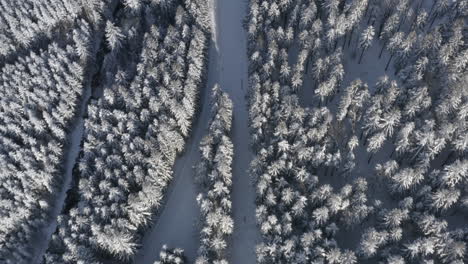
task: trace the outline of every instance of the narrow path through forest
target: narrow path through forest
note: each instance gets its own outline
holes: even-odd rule
[[[163,245],[166,244],[170,247],[175,247],[184,249],[185,256],[189,259],[189,263],[193,263],[196,257],[199,244],[199,230],[198,226],[199,214],[199,209],[195,199],[198,192],[194,179],[195,177],[195,171],[193,167],[197,165],[200,159],[199,150],[199,145],[201,140],[206,133],[210,116],[210,102],[211,88],[218,82],[217,56],[216,46],[213,42],[210,44],[209,55],[208,78],[206,85],[202,89],[199,103],[201,110],[193,125],[192,130],[191,137],[187,142],[184,153],[176,159],[173,171],[174,177],[166,193],[166,199],[161,212],[155,220],[153,227],[145,233],[142,243],[142,247],[136,255],[134,264],[150,264],[159,259],[159,253]]]
[[[47,249],[53,233],[56,231],[57,225],[57,219],[65,204],[67,192],[71,187],[73,169],[78,159],[80,153],[82,140],[84,132],[84,117],[91,94],[91,89],[90,85],[86,85],[85,91],[84,91],[82,104],[81,104],[78,117],[71,129],[71,133],[69,136],[69,145],[65,151],[66,155],[64,166],[64,176],[61,190],[52,206],[52,212],[49,218],[50,220],[40,232],[34,237],[33,246],[33,251],[32,264],[37,264],[42,262],[43,256]]]
[[[230,264],[255,264],[255,246],[259,237],[256,226],[255,217],[255,190],[250,176],[248,172],[253,155],[250,146],[250,134],[248,124],[249,120],[247,103],[248,79],[247,71],[248,67],[246,33],[243,27],[243,20],[247,13],[247,0],[219,0],[214,2],[216,32],[215,34],[217,46],[219,50],[218,66],[220,87],[228,93],[233,102],[233,118],[232,139],[234,144],[233,177],[233,187],[232,198],[234,222],[234,231],[230,247]]]
[[[212,78],[209,78],[207,85],[200,95],[200,101],[201,111],[192,128],[192,136],[187,142],[184,153],[178,157],[175,163],[173,171],[174,177],[166,193],[166,199],[159,215],[155,220],[153,227],[145,233],[142,243],[142,247],[136,255],[134,264],[150,264],[159,259],[159,253],[163,245],[167,244],[169,248],[175,247],[184,249],[184,253],[191,264],[196,257],[199,244],[199,229],[197,225],[199,217],[199,209],[196,202],[197,188],[194,181],[195,173],[194,168],[200,160],[199,153],[199,144],[205,133],[209,120],[210,107],[209,103],[210,99],[210,90],[215,82]],[[211,63],[211,59],[216,56],[213,43],[211,44],[210,55],[209,75],[212,76],[212,72],[216,66]]]
[[[200,105],[202,109],[193,127],[191,139],[187,143],[185,152],[177,159],[174,169],[174,178],[167,194],[167,199],[163,209],[152,228],[144,235],[143,244],[135,259],[134,264],[150,264],[158,259],[161,246],[166,244],[170,247],[178,247],[183,248],[190,264],[194,262],[199,244],[199,230],[197,223],[199,216],[199,210],[196,201],[197,188],[194,181],[194,172],[193,167],[199,162],[199,142],[206,133],[210,115],[210,90],[217,83],[229,94],[234,104],[233,139],[235,155],[233,163],[233,212],[235,224],[234,232],[230,246],[230,264],[246,264],[255,263],[255,246],[258,235],[255,220],[255,194],[251,179],[248,173],[248,169],[253,156],[249,147],[250,137],[248,126],[248,116],[246,96],[247,90],[247,64],[246,37],[242,24],[247,8],[247,3],[243,0],[212,0],[211,5],[213,25],[213,34],[209,54],[208,81],[201,94]]]

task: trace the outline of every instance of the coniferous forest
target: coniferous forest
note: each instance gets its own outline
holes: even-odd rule
[[[0,264],[287,264],[468,264],[468,0],[0,0]]]

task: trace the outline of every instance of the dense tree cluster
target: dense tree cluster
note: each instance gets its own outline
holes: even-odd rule
[[[234,224],[231,214],[231,210],[232,202],[230,196],[232,185],[232,173],[233,145],[230,138],[233,105],[227,94],[221,91],[218,85],[214,86],[212,95],[213,99],[211,114],[212,115],[207,135],[203,138],[200,144],[201,161],[197,169],[197,180],[199,181],[202,191],[197,197],[197,201],[200,207],[202,225],[199,255],[195,263],[200,264],[207,264],[212,263],[219,264],[228,263],[226,259],[226,252],[228,241],[228,237],[232,234]]]
[[[43,263],[100,263],[106,259],[116,262],[130,259],[136,251],[143,230],[148,226],[152,217],[163,201],[166,188],[172,177],[172,168],[177,154],[183,150],[197,106],[198,91],[203,81],[205,67],[207,43],[207,30],[197,22],[191,8],[201,2],[195,1],[158,1],[151,3],[144,1],[124,1],[123,9],[117,10],[113,21],[107,21],[105,27],[105,39],[109,52],[103,59],[103,96],[91,103],[88,107],[82,150],[75,172],[76,184],[70,192],[66,208],[60,217]]]
[[[50,40],[59,38],[74,25],[74,21],[80,17],[85,19],[92,24],[97,24],[102,18],[102,13],[107,11],[106,6],[112,2],[111,0],[92,1],[86,0],[34,0],[14,1],[4,0],[0,2],[0,41],[0,67],[4,61],[9,61],[21,54],[25,54],[31,50],[45,47]]]
[[[0,90],[2,95],[0,99],[0,221],[4,224],[0,224],[0,263],[29,263],[31,256],[31,246],[35,234],[47,224],[54,202],[61,190],[64,178],[64,166],[70,133],[81,107],[88,73],[86,69],[87,56],[80,56],[79,49],[84,45],[91,54],[92,49],[89,45],[92,37],[92,30],[86,20],[76,20],[70,34],[50,43],[45,50],[39,50],[17,58],[14,62],[3,65],[0,69]],[[5,8],[9,5],[4,1],[1,6]],[[15,19],[12,14],[11,19]]]
[[[70,150],[75,124],[87,101],[87,94],[90,89],[91,80],[98,67],[94,59],[99,48],[101,22],[115,5],[115,1],[61,1],[39,0],[41,1],[1,1],[0,6],[0,67],[2,74],[0,84],[2,92],[1,123],[1,163],[0,168],[2,181],[0,193],[1,202],[0,219],[7,224],[1,226],[0,263],[31,263],[35,257],[38,243],[44,243],[43,238],[47,233],[62,199],[61,194],[66,187],[66,167]]]
[[[248,37],[249,79],[249,119],[255,156],[250,171],[256,191],[256,217],[261,239],[256,249],[257,263],[383,263],[468,263],[468,168],[468,33],[467,28],[468,4],[466,0],[250,0],[245,25]],[[35,262],[38,234],[55,232],[43,242],[47,250],[41,260],[45,264],[67,263],[72,264],[129,263],[135,255],[143,234],[163,205],[176,157],[184,150],[198,107],[199,90],[204,85],[210,29],[209,0],[0,0],[0,263],[18,264]],[[200,143],[201,160],[195,171],[200,190],[197,200],[201,212],[200,243],[196,264],[227,264],[229,241],[234,229],[231,204],[233,147],[231,134],[233,103],[217,84],[213,89],[211,115],[207,134]],[[78,117],[84,111],[84,133],[64,206],[55,224],[55,216],[61,208],[68,163],[74,163],[69,156]],[[182,250],[164,246],[156,263],[183,263],[187,261]]]
[[[367,260],[373,263],[401,263],[413,261],[428,263],[463,263],[467,261],[467,229],[460,225],[467,212],[468,178],[466,173],[468,122],[466,111],[468,92],[466,88],[468,68],[466,19],[468,14],[467,1],[421,0],[356,1],[348,0],[251,0],[246,26],[249,40],[250,76],[250,122],[256,158],[252,163],[252,173],[257,187],[257,221],[264,240],[257,247],[258,263],[356,263]],[[367,83],[353,74],[352,66],[387,71],[376,83]],[[359,247],[343,247],[342,229],[354,228],[362,231]],[[297,94],[306,89],[313,89],[313,98],[299,98]],[[366,55],[378,61],[379,65],[366,65]],[[310,101],[311,108],[302,107],[300,99]],[[358,223],[365,223],[369,228],[361,229]]]
[[[154,264],[182,264],[186,263],[186,262],[183,250],[178,248],[172,249],[168,249],[167,245],[163,245],[162,249],[159,255],[160,259],[159,261],[154,262]]]

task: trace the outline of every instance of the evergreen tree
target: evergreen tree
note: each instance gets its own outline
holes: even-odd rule
[[[374,38],[375,33],[374,31],[374,27],[371,25],[362,32],[360,40],[359,45],[362,50],[359,60],[358,64],[360,64],[364,53],[371,45]]]
[[[172,249],[168,249],[167,245],[163,245],[162,249],[159,255],[160,259],[159,261],[154,262],[154,264],[182,264],[186,262],[183,250],[178,248]]]
[[[212,100],[211,119],[207,136],[202,139],[200,146],[200,152],[202,155],[201,162],[197,169],[197,178],[200,183],[202,191],[196,198],[201,210],[202,219],[201,242],[196,263],[200,264],[205,263],[228,263],[225,259],[228,238],[233,232],[234,223],[231,214],[231,203],[230,196],[232,181],[232,176],[231,167],[233,156],[233,145],[229,138],[232,122],[232,103],[226,93],[222,92],[219,86],[215,84],[212,94]]]

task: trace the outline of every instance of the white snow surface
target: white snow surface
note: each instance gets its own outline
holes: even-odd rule
[[[216,5],[216,9],[217,40],[219,51],[219,83],[221,88],[228,93],[233,103],[233,118],[232,139],[234,144],[233,177],[232,202],[233,206],[234,230],[230,247],[230,264],[245,264],[256,263],[255,247],[260,237],[256,224],[255,213],[255,190],[253,181],[248,171],[253,155],[250,145],[250,134],[248,125],[249,119],[247,102],[248,80],[247,73],[248,65],[246,32],[243,27],[243,20],[247,13],[248,6],[246,0],[218,0]]]
[[[47,249],[51,238],[57,227],[57,218],[61,213],[65,203],[67,192],[70,189],[72,180],[72,172],[78,158],[81,149],[80,145],[84,132],[84,121],[83,117],[86,112],[88,102],[91,96],[91,86],[87,84],[83,96],[83,100],[80,109],[79,115],[71,129],[71,133],[69,139],[69,144],[66,150],[65,169],[62,187],[53,205],[52,213],[50,215],[48,224],[41,230],[38,233],[33,240],[33,255],[31,264],[38,264],[42,262],[42,258]]]
[[[327,106],[333,114],[336,114],[341,97],[346,87],[350,85],[352,81],[359,79],[367,84],[371,95],[374,91],[376,82],[386,74],[392,80],[396,80],[400,86],[399,79],[395,76],[395,69],[392,61],[387,71],[384,70],[387,62],[391,55],[385,50],[379,59],[379,54],[383,44],[380,40],[374,39],[370,48],[365,51],[361,64],[358,63],[361,48],[356,49],[357,43],[357,36],[362,32],[359,29],[353,36],[351,44],[348,48],[347,42],[344,50],[343,63],[345,74],[343,82],[340,87],[341,91]],[[375,177],[375,166],[379,163],[383,163],[389,160],[392,147],[388,140],[369,162],[370,153],[367,152],[363,137],[355,151],[356,159],[356,166],[348,177],[336,174],[330,177],[320,177],[321,184],[330,184],[336,192],[345,185],[352,183],[354,179],[361,177],[366,178],[368,185],[367,197],[371,201],[380,200],[385,208],[393,209],[397,206],[398,200],[393,199],[390,195],[386,186],[379,179]],[[366,228],[375,225],[373,220],[369,220],[359,225],[355,226],[351,229],[341,228],[335,238],[341,248],[356,250],[362,234]],[[304,84],[302,88],[299,92],[299,100],[304,107],[318,107],[317,102],[313,102],[314,92],[314,86],[310,72],[312,64],[310,64],[309,72],[304,79]],[[367,27],[367,18],[360,23],[363,25],[360,29]],[[360,122],[355,136],[360,136]],[[342,42],[340,41],[337,46],[342,47]]]
[[[197,188],[194,181],[195,173],[194,167],[200,161],[198,146],[203,136],[209,121],[210,105],[209,107],[210,93],[208,87],[214,84],[210,77],[208,81],[208,86],[201,93],[199,104],[202,106],[201,111],[192,128],[192,136],[187,142],[185,151],[176,161],[173,170],[173,179],[167,191],[165,201],[159,215],[155,218],[155,222],[152,228],[147,231],[144,235],[141,248],[135,257],[134,263],[139,264],[150,264],[159,259],[159,253],[163,245],[167,244],[169,248],[180,248],[184,250],[184,254],[190,261],[196,258],[199,242],[199,230],[198,226],[199,212],[198,206],[196,202]],[[213,57],[214,49],[212,44],[209,53],[210,59]],[[210,60],[209,71],[211,77],[212,73],[213,64]]]
[[[153,227],[144,235],[142,246],[134,260],[134,264],[150,264],[159,259],[159,251],[165,243],[170,247],[182,248],[190,264],[196,260],[199,243],[199,210],[196,200],[198,189],[194,180],[196,171],[192,168],[200,161],[199,143],[206,134],[210,116],[210,101],[211,89],[217,82],[223,90],[228,93],[233,102],[234,112],[232,134],[234,146],[232,202],[233,206],[234,230],[228,251],[230,264],[246,264],[255,263],[255,246],[259,238],[255,220],[255,192],[252,180],[248,172],[253,155],[250,146],[250,137],[248,123],[248,112],[246,95],[248,90],[246,36],[242,23],[247,10],[247,3],[243,0],[210,0],[212,24],[212,40],[209,53],[208,80],[200,99],[201,112],[193,127],[192,138],[188,140],[185,152],[177,159],[174,169],[174,178],[168,190],[164,206]]]
[[[143,238],[142,247],[135,257],[134,263],[139,264],[150,264],[159,259],[159,253],[163,245],[167,244],[169,248],[182,248],[186,256],[190,261],[196,258],[199,242],[199,230],[198,226],[199,212],[198,206],[196,202],[197,188],[194,181],[195,173],[194,167],[199,161],[198,147],[201,140],[208,125],[210,114],[209,99],[210,95],[209,90],[205,88],[202,92],[200,98],[201,111],[192,128],[192,136],[187,142],[185,152],[176,160],[173,171],[173,179],[167,191],[165,201],[162,208],[160,208],[160,213],[156,218],[153,227],[146,232]],[[212,45],[209,52],[211,59],[215,52]],[[210,77],[212,72],[212,62],[210,62],[209,69]],[[213,81],[209,78],[208,85],[214,85]]]
[[[359,79],[368,84],[371,95],[375,90],[375,85],[381,76],[387,75],[390,80],[395,80],[401,88],[402,84],[395,74],[395,69],[394,65],[395,57],[393,58],[387,71],[384,70],[390,57],[389,51],[384,50],[380,59],[379,55],[382,48],[383,42],[375,38],[372,43],[371,47],[365,52],[361,63],[359,65],[358,61],[362,50],[358,48],[357,38],[361,33],[363,28],[367,28],[367,17],[361,21],[361,26],[359,30],[353,34],[351,45],[346,44],[343,59],[343,65],[345,72],[345,76],[342,84],[340,88],[343,91],[354,80]],[[390,159],[390,155],[394,147],[388,138],[385,143],[379,151],[373,156],[369,163],[368,160],[371,154],[367,152],[363,137],[355,151],[356,159],[356,167],[348,177],[340,175],[335,175],[331,177],[320,177],[320,184],[329,184],[337,191],[346,184],[352,183],[352,181],[358,177],[364,177],[368,183],[367,197],[372,201],[377,199],[382,202],[382,208],[392,209],[397,207],[400,199],[391,196],[388,188],[382,180],[376,177],[375,170],[376,165],[384,163]],[[371,227],[375,227],[375,218],[371,217],[370,219],[350,229],[341,228],[335,238],[338,244],[341,248],[354,250],[358,247],[361,236],[366,228]],[[318,107],[317,102],[313,100],[314,96],[314,84],[311,75],[312,63],[310,63],[308,73],[304,75],[304,84],[299,91],[299,98],[300,102],[303,107]],[[451,215],[444,218],[449,224],[449,229],[454,229],[463,226],[468,218],[462,215]],[[335,114],[342,94],[341,91],[328,105],[329,109]],[[297,60],[298,49],[291,51],[290,57],[291,65]],[[424,1],[423,7],[429,12],[433,1]],[[433,167],[440,168],[442,161],[436,160],[432,162]],[[374,263],[374,259],[360,260],[362,264]],[[411,234],[407,231],[404,238],[411,238]],[[359,127],[355,135],[359,137],[361,129]],[[445,160],[446,156],[440,155],[438,159]],[[337,47],[342,47],[342,42],[340,41]],[[413,3],[415,8],[419,1]],[[402,27],[407,31],[406,25]],[[378,25],[376,25],[376,32],[378,29]],[[441,21],[437,20],[435,24]]]

